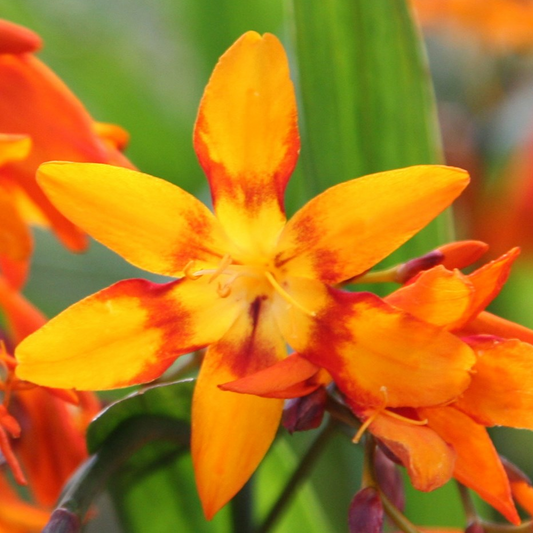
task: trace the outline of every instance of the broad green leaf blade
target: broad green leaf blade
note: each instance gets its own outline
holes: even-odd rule
[[[192,393],[194,389],[194,380],[183,380],[171,384],[157,385],[146,388],[112,404],[103,411],[91,424],[88,429],[87,438],[89,453],[95,453],[105,442],[108,437],[123,423],[129,419],[140,416],[149,415],[165,416],[190,424],[190,416],[192,397]]]
[[[109,487],[123,530],[132,533],[179,531],[185,533],[228,531],[228,511],[222,512],[211,524],[205,520],[196,490],[190,457],[187,446],[168,439],[161,439],[146,444],[126,461],[116,475],[112,476]],[[88,446],[92,453],[105,449],[109,441],[127,425],[144,420],[156,420],[163,424],[190,424],[191,403],[195,380],[186,380],[166,385],[156,385],[134,394],[109,406],[91,425],[88,432]]]
[[[308,192],[315,194],[339,182],[370,173],[417,164],[441,163],[441,157],[433,93],[420,37],[404,0],[328,0],[291,0],[297,68],[302,105],[300,111],[303,142],[301,155]],[[442,218],[405,246],[403,253],[395,255],[388,263],[426,252],[449,238],[446,218]]]

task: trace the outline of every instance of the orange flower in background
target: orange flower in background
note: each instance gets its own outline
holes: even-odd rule
[[[439,266],[421,273],[401,288],[385,298],[388,303],[459,337],[469,344],[477,355],[470,385],[452,404],[415,409],[407,404],[398,409],[390,409],[385,399],[379,409],[362,409],[347,395],[346,400],[356,415],[364,422],[357,436],[367,429],[391,451],[406,468],[416,489],[431,490],[443,484],[452,476],[475,491],[513,523],[520,523],[512,497],[531,510],[531,486],[523,480],[510,479],[484,427],[497,425],[533,429],[533,344],[533,331],[490,314],[484,310],[501,289],[507,279],[512,264],[518,255],[518,249],[513,250],[469,275]],[[297,354],[259,373],[222,386],[226,390],[269,397],[286,398],[308,394],[328,381],[327,375]],[[473,243],[459,246],[456,261],[462,262],[464,253],[473,258],[471,250],[481,249]]]
[[[76,394],[72,392],[42,388],[19,380],[13,373],[17,363],[10,353],[18,342],[45,323],[43,315],[21,296],[4,278],[0,276],[0,309],[4,314],[7,330],[0,333],[4,333],[0,350],[0,361],[3,371],[3,380],[0,384],[3,399],[0,408],[0,449],[17,482],[21,484],[27,484],[33,503],[23,501],[11,491],[1,492],[0,503],[0,525],[14,523],[8,532],[20,531],[14,526],[19,523],[21,531],[40,531],[46,521],[41,524],[43,518],[48,516],[50,508],[56,501],[66,481],[87,456],[85,441],[85,430],[90,419],[96,415],[100,407],[99,402],[92,393],[84,392]],[[0,487],[7,484],[0,471]],[[27,513],[18,517],[14,510],[21,511],[27,509]]]
[[[39,182],[51,200],[70,220],[135,265],[153,272],[180,278],[162,286],[142,280],[125,280],[89,297],[63,312],[18,347],[18,377],[43,385],[86,390],[114,388],[147,382],[159,377],[178,356],[208,346],[194,394],[192,421],[192,453],[199,494],[209,519],[245,484],[273,441],[281,417],[282,401],[224,392],[217,386],[262,370],[287,357],[287,343],[314,363],[324,366],[357,402],[368,407],[381,405],[385,386],[390,405],[428,406],[448,402],[468,387],[474,356],[470,348],[454,336],[404,313],[369,293],[345,293],[331,286],[363,273],[411,237],[454,200],[469,182],[465,171],[446,167],[421,166],[370,175],[332,187],[303,207],[287,223],[282,198],[299,153],[296,104],[285,52],[276,37],[247,32],[221,57],[203,96],[195,128],[194,147],[209,180],[216,216],[192,196],[165,181],[132,171],[103,165],[52,163],[40,167]]]
[[[469,38],[473,35],[477,36],[483,43],[494,49],[501,49],[515,51],[529,50],[533,44],[533,0],[412,0],[413,6],[420,20],[421,24],[429,29],[444,30],[451,32],[454,36],[461,35]]]
[[[0,254],[17,261],[27,259],[31,250],[29,234],[25,227],[26,223],[36,223],[51,227],[61,241],[70,249],[80,251],[87,245],[85,236],[53,206],[37,184],[34,175],[40,163],[52,160],[88,161],[132,167],[131,163],[116,148],[123,148],[125,132],[116,127],[106,127],[95,123],[83,106],[57,76],[33,55],[41,46],[41,39],[30,30],[0,19]]]

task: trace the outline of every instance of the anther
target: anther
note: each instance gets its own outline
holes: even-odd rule
[[[202,276],[192,272],[195,264],[195,260],[190,260],[183,269],[183,274],[184,272],[185,277],[191,280],[196,280],[200,278]]]
[[[217,289],[217,293],[221,298],[225,298],[229,296],[231,292],[231,285],[226,283],[223,286],[219,281]]]

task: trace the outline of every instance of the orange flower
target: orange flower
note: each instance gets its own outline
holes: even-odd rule
[[[181,355],[209,345],[198,379],[193,402],[192,453],[198,487],[206,515],[210,518],[243,486],[270,446],[280,421],[282,402],[220,391],[218,385],[256,372],[286,357],[288,344],[342,379],[346,389],[364,405],[381,405],[381,387],[386,386],[391,405],[433,405],[451,400],[469,384],[468,370],[475,360],[469,348],[453,336],[393,308],[374,295],[344,293],[330,286],[368,270],[430,221],[462,191],[469,179],[463,171],[446,167],[422,166],[381,173],[343,183],[314,198],[287,223],[283,206],[283,194],[299,153],[296,103],[284,50],[276,37],[249,32],[242,37],[221,57],[203,96],[194,133],[194,147],[209,180],[216,216],[189,194],[161,180],[132,171],[100,165],[51,163],[41,167],[39,181],[53,202],[71,220],[138,267],[180,279],[162,286],[135,279],[121,282],[72,306],[22,343],[17,350],[19,377],[44,385],[80,389],[116,388],[154,380]],[[348,347],[358,346],[357,361]],[[429,384],[421,394],[420,383]],[[400,385],[398,375],[406,377]]]
[[[391,409],[385,396],[381,407],[368,409],[346,396],[346,400],[356,415],[364,421],[356,439],[367,429],[389,449],[406,468],[416,489],[427,491],[434,489],[446,482],[451,476],[472,489],[514,523],[520,521],[514,505],[512,495],[529,508],[531,504],[531,487],[523,480],[512,479],[512,483],[484,427],[498,425],[533,429],[533,344],[533,331],[483,311],[501,289],[519,252],[514,249],[469,275],[439,266],[421,273],[403,287],[385,298],[388,303],[461,338],[471,346],[477,357],[470,385],[452,404],[417,408],[407,404]],[[226,390],[269,397],[286,398],[308,394],[329,380],[322,370],[297,354],[261,372],[221,386]],[[472,258],[471,252],[477,248],[476,243],[461,243],[454,261],[462,262],[465,253]],[[340,381],[339,388],[344,392]]]
[[[0,234],[0,254],[19,261],[27,258],[31,250],[29,233],[25,226],[29,221],[50,226],[65,245],[74,251],[82,250],[86,245],[85,235],[62,215],[50,202],[36,183],[35,173],[39,164],[51,160],[90,161],[132,167],[131,163],[119,152],[113,139],[118,138],[123,145],[124,131],[96,125],[82,105],[57,76],[33,55],[41,46],[40,38],[30,30],[0,19],[0,223],[2,228]]]
[[[477,36],[487,45],[493,48],[500,48],[520,51],[531,48],[533,44],[533,1],[529,0],[411,0],[423,26],[433,29],[445,29],[469,37],[473,34]]]
[[[533,332],[487,313],[484,309],[500,291],[508,276],[512,264],[518,255],[518,249],[513,250],[467,276],[456,270],[451,272],[440,266],[421,274],[412,282],[385,298],[389,303],[459,336],[471,346],[476,354],[477,360],[474,366],[471,384],[455,402],[447,406],[418,409],[411,414],[415,419],[424,420],[428,423],[423,427],[408,426],[401,421],[388,420],[376,413],[365,413],[362,417],[371,420],[369,429],[406,463],[416,486],[417,469],[426,462],[429,449],[421,438],[423,433],[440,439],[452,447],[455,457],[453,476],[459,481],[472,489],[514,523],[520,523],[513,501],[508,476],[485,428],[495,425],[533,429],[533,401],[531,393],[533,389],[533,345],[518,339],[533,340]]]
[[[8,352],[15,344],[44,324],[45,320],[41,313],[26,300],[0,276],[0,308],[3,312],[9,329],[0,347],[0,361],[5,378],[0,387],[3,393],[3,403],[0,407],[0,448],[17,482],[28,485],[29,492],[36,505],[35,514],[41,518],[56,501],[67,479],[87,456],[84,435],[88,422],[99,411],[99,402],[93,394],[87,392],[75,394],[70,391],[53,390],[40,387],[19,380],[14,374],[16,361]],[[3,510],[4,496],[3,492],[0,504],[0,526],[4,518]],[[30,507],[20,499],[20,507]],[[0,479],[0,484],[6,482]]]

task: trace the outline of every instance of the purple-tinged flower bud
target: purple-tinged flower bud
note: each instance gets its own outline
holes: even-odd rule
[[[325,406],[327,397],[327,393],[324,387],[320,387],[307,396],[289,400],[286,402],[283,414],[283,425],[291,434],[296,431],[303,431],[316,428],[321,424],[325,410]]]
[[[350,505],[348,518],[349,530],[350,533],[382,533],[384,514],[382,503],[378,491],[372,487],[366,487],[358,492],[354,497]]]
[[[401,474],[398,467],[383,451],[378,445],[375,451],[374,461],[376,478],[380,488],[394,505],[403,512],[405,505],[405,495],[403,481]]]
[[[47,524],[41,533],[78,533],[80,530],[80,522],[79,517],[70,511],[64,508],[59,508],[54,510]]]
[[[485,531],[481,523],[477,521],[476,521],[469,523],[465,530],[465,533],[485,533]]]
[[[395,274],[395,281],[402,284],[407,282],[419,273],[442,263],[445,257],[443,253],[437,249],[422,256],[410,260],[398,267]]]

